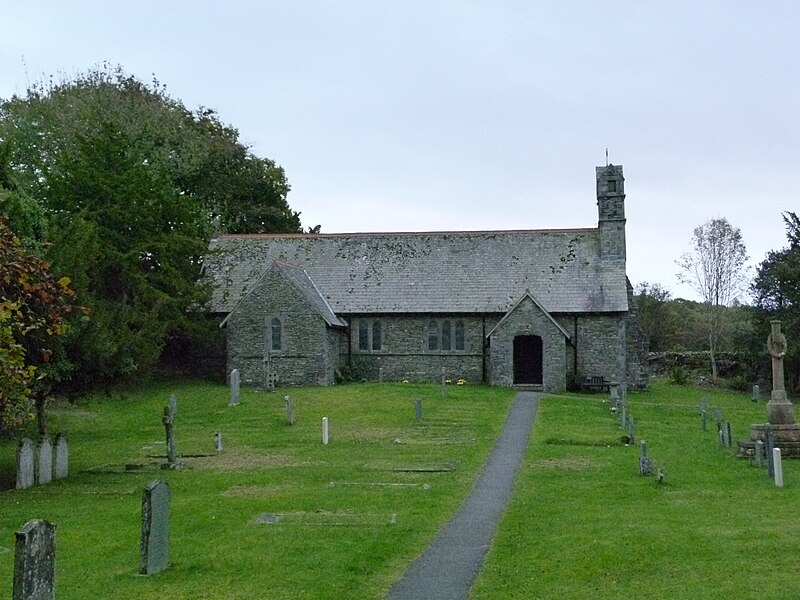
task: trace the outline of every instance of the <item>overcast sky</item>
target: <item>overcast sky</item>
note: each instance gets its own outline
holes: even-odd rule
[[[256,155],[272,158],[285,168],[292,189],[288,201],[307,227],[321,224],[323,232],[522,229],[596,226],[595,167],[608,161],[625,167],[629,276],[633,283],[659,282],[677,297],[696,297],[676,280],[676,259],[689,248],[693,227],[722,216],[741,229],[753,266],[787,243],[780,212],[800,209],[800,2],[652,2],[301,1],[110,0],[41,2],[0,0],[0,97],[24,93],[28,83],[53,74],[72,75],[107,60],[148,82],[154,75],[190,109],[202,105],[216,109],[222,121],[234,125]]]

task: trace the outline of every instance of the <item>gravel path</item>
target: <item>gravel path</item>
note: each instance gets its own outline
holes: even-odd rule
[[[509,499],[516,474],[526,449],[541,393],[520,392],[512,405],[501,433],[473,489],[464,504],[438,534],[430,546],[409,568],[402,578],[393,586],[388,595],[388,600],[465,600],[492,542],[495,531]]]

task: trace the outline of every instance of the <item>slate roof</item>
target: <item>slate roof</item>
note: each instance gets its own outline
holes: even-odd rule
[[[244,293],[240,297],[231,312],[239,305],[244,297],[257,287],[258,282],[272,269],[276,270],[300,292],[319,315],[325,320],[328,325],[336,327],[344,327],[348,325],[336,315],[328,302],[303,268],[280,260],[275,260],[259,277],[257,282]],[[220,325],[225,326],[227,318]]]
[[[598,229],[392,233],[223,235],[212,242],[205,271],[215,285],[210,311],[228,313],[276,259],[302,267],[334,314],[449,313],[506,313],[527,289],[549,313],[625,312],[628,308],[624,260],[601,260]]]

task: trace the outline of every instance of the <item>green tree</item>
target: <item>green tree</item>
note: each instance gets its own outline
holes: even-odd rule
[[[678,326],[674,316],[674,312],[671,302],[670,292],[657,283],[644,282],[637,285],[634,296],[638,311],[640,327],[649,338],[649,348],[651,352],[662,352],[675,349],[675,342]]]
[[[25,95],[0,101],[0,187],[0,202],[30,248],[38,248],[57,274],[69,276],[83,304],[92,308],[91,316],[77,314],[62,347],[56,349],[52,375],[81,386],[147,371],[157,360],[168,338],[189,328],[190,313],[204,302],[208,291],[196,285],[210,236],[215,232],[301,232],[299,213],[291,211],[285,199],[289,189],[283,170],[272,161],[256,157],[239,141],[237,130],[220,122],[214,111],[202,108],[192,113],[157,81],[146,84],[116,68],[104,66],[64,81],[34,84]]]
[[[711,360],[712,380],[717,381],[716,351],[725,326],[726,312],[724,308],[731,305],[738,295],[744,291],[747,281],[745,266],[747,255],[740,229],[732,227],[725,217],[711,220],[694,229],[690,251],[683,254],[677,262],[681,269],[678,275],[679,279],[693,287],[705,302],[709,333],[708,344]]]
[[[769,332],[769,321],[773,319],[781,319],[785,331],[800,331],[800,219],[795,212],[787,212],[782,215],[786,228],[786,233],[789,245],[781,250],[770,251],[757,268],[755,278],[752,287],[755,303],[760,312],[760,326],[757,334],[764,340]],[[785,371],[789,379],[788,386],[795,391],[800,390],[800,344],[790,342],[785,362]]]
[[[31,396],[35,381],[45,377],[52,352],[51,341],[53,336],[63,335],[66,328],[65,320],[68,313],[73,310],[72,298],[74,294],[67,278],[56,280],[51,274],[47,263],[27,252],[19,239],[10,228],[5,217],[0,217],[0,430],[20,426],[34,416]],[[44,431],[44,396],[37,396],[36,403],[40,431]]]

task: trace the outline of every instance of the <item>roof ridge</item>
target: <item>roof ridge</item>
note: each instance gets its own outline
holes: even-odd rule
[[[449,235],[472,236],[499,234],[562,233],[579,233],[596,231],[597,227],[587,227],[583,228],[567,228],[488,230],[455,230],[379,232],[344,232],[309,234],[303,233],[261,233],[239,234],[220,234],[217,239],[311,239],[345,237],[374,237],[397,236],[423,236],[428,235],[432,236]]]

